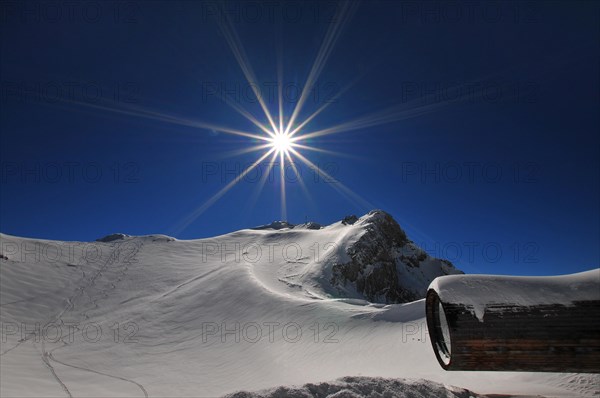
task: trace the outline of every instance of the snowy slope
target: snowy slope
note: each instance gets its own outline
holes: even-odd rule
[[[277,244],[276,250],[281,251],[285,264],[277,269],[277,281],[273,281],[276,290],[282,287],[280,281],[309,297],[354,299],[384,304],[408,302],[424,298],[429,284],[438,276],[462,273],[448,261],[431,257],[407,238],[406,234],[390,215],[380,210],[374,210],[359,218],[352,216],[326,227],[313,223],[294,225],[280,221],[253,229],[265,232],[256,236],[256,243],[263,249]],[[261,268],[264,272],[260,280],[271,279],[273,267]],[[256,247],[249,247],[249,258],[256,254]]]
[[[0,397],[8,396],[202,396],[218,396],[230,393],[329,381],[348,376],[425,379],[482,393],[537,394],[552,396],[591,396],[597,387],[598,375],[465,372],[445,372],[439,367],[427,339],[423,300],[405,304],[371,304],[354,296],[348,299],[331,297],[329,269],[352,259],[346,251],[369,230],[363,222],[351,224],[338,223],[322,228],[247,229],[209,239],[182,241],[160,235],[140,237],[122,236],[108,242],[56,242],[0,235],[1,254],[9,259],[0,260],[0,318],[2,334],[0,353]]]

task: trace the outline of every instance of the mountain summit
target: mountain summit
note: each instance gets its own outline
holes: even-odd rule
[[[405,232],[391,215],[381,210],[374,210],[358,219],[354,216],[346,217],[342,223],[347,225],[347,220],[354,218],[352,225],[364,229],[364,234],[346,250],[350,260],[332,263],[330,283],[340,296],[353,296],[360,295],[369,302],[388,303],[399,303],[413,301],[424,297],[428,286],[438,276],[463,273],[446,260],[431,257],[408,238]]]
[[[349,214],[340,221],[324,227],[314,222],[297,225],[282,220],[251,229],[255,235],[254,243],[267,246],[274,243],[282,246],[284,260],[265,269],[264,277],[270,279],[275,275],[279,283],[283,282],[287,287],[310,296],[329,298],[356,299],[376,303],[403,303],[423,298],[430,282],[438,276],[462,273],[446,260],[433,258],[409,239],[404,231],[391,215],[381,210],[373,210],[361,217]]]
[[[373,210],[353,223],[366,231],[347,251],[350,261],[333,263],[332,270],[331,285],[342,295],[354,295],[358,293],[370,302],[387,303],[402,303],[416,300],[425,297],[429,284],[438,276],[463,273],[454,267],[450,261],[436,258],[430,256],[407,237],[404,231],[391,215],[381,210]]]

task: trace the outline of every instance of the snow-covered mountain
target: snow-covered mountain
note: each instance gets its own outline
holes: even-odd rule
[[[404,303],[424,298],[429,284],[438,276],[461,273],[449,261],[433,258],[409,240],[405,233],[391,215],[381,210],[373,210],[362,217],[348,216],[341,221],[325,227],[313,222],[298,225],[294,225],[284,221],[278,221],[252,229],[264,232],[258,241],[260,245],[267,247],[270,240],[283,240],[281,247],[284,256],[285,264],[277,270],[278,280],[310,296],[364,300],[373,303]]]
[[[439,367],[429,343],[424,316],[424,299],[402,304],[385,304],[421,297],[434,276],[461,272],[443,260],[432,259],[414,245],[389,215],[377,210],[360,218],[350,217],[326,227],[311,223],[294,226],[281,222],[206,239],[182,241],[162,235],[135,237],[117,233],[95,242],[61,242],[0,235],[0,318],[2,335],[0,354],[0,396],[179,396],[212,397],[231,393],[297,385],[306,391],[324,391],[331,396],[351,396],[359,391],[410,391],[416,396],[426,396],[428,390],[461,397],[468,393],[452,385],[481,393],[530,394],[554,396],[594,395],[598,375],[463,372],[445,372]],[[397,378],[425,379],[420,381],[402,381]]]
[[[346,217],[341,224],[350,224],[359,226],[364,232],[347,250],[349,261],[332,260],[330,284],[339,295],[346,297],[352,297],[358,294],[370,302],[395,303],[409,302],[424,298],[429,284],[438,276],[461,273],[449,261],[431,257],[411,241],[392,216],[380,210],[375,210],[360,218]]]

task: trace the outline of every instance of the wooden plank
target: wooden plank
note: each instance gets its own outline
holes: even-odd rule
[[[483,321],[478,320],[472,310],[459,303],[441,302],[445,317],[450,341],[445,344],[440,317],[440,300],[437,292],[431,288],[426,299],[427,324],[433,348],[440,365],[447,370],[508,371],[557,372],[600,373],[600,300],[578,301],[569,306],[556,304],[550,305],[523,306],[513,305],[493,305],[485,309]],[[444,345],[448,345],[448,350],[443,349]]]

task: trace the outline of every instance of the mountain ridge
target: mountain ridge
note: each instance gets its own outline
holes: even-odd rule
[[[349,250],[350,262],[334,264],[331,282],[342,294],[346,292],[345,286],[349,282],[354,283],[357,291],[365,296],[368,301],[384,303],[404,303],[417,300],[425,297],[427,287],[436,277],[452,274],[463,274],[450,261],[432,257],[410,240],[405,232],[389,213],[379,210],[373,210],[355,221],[365,227],[366,232]]]
[[[294,286],[306,291],[309,296],[315,295],[323,297],[356,299],[382,304],[405,303],[423,298],[430,283],[438,276],[463,273],[449,261],[432,257],[414,243],[390,214],[377,208],[360,217],[349,215],[338,221],[326,226],[313,222],[293,225],[287,221],[277,221],[264,225],[231,232],[220,237],[229,237],[235,242],[239,237],[261,248],[261,256],[264,249],[274,242],[281,242],[285,250],[297,253],[295,257],[286,252],[281,267],[271,263],[270,272],[276,272],[278,281],[290,287]],[[135,236],[122,233],[113,233],[97,239],[92,243],[105,244],[125,244],[136,240],[145,241],[185,242],[166,235],[158,234]],[[217,237],[193,239],[189,241],[210,241],[221,238]],[[307,256],[315,244],[320,253]],[[2,251],[2,259],[11,257]]]
[[[428,269],[441,270],[439,263],[412,263],[409,258],[420,256],[384,213],[376,212],[359,217],[350,217],[322,228],[246,229],[210,238],[184,241],[158,235],[126,237],[108,242],[72,242],[22,238],[0,233],[0,321],[3,333],[0,396],[79,396],[220,396],[238,391],[255,391],[281,386],[324,385],[342,377],[361,375],[389,380],[399,378],[423,378],[445,385],[457,385],[472,391],[519,395],[525,393],[553,396],[593,396],[597,382],[591,375],[547,374],[477,373],[475,378],[464,372],[445,372],[437,363],[427,334],[424,299],[405,304],[386,303],[391,298],[380,294],[375,303],[357,289],[359,280],[331,283],[335,265],[356,264],[358,276],[369,281],[369,261],[378,259],[373,269],[394,267],[400,279],[412,287],[425,283],[421,271]],[[371,386],[378,391],[381,383],[366,380],[338,382],[340,391]],[[377,293],[375,280],[364,284]],[[402,391],[403,385],[389,381]]]

